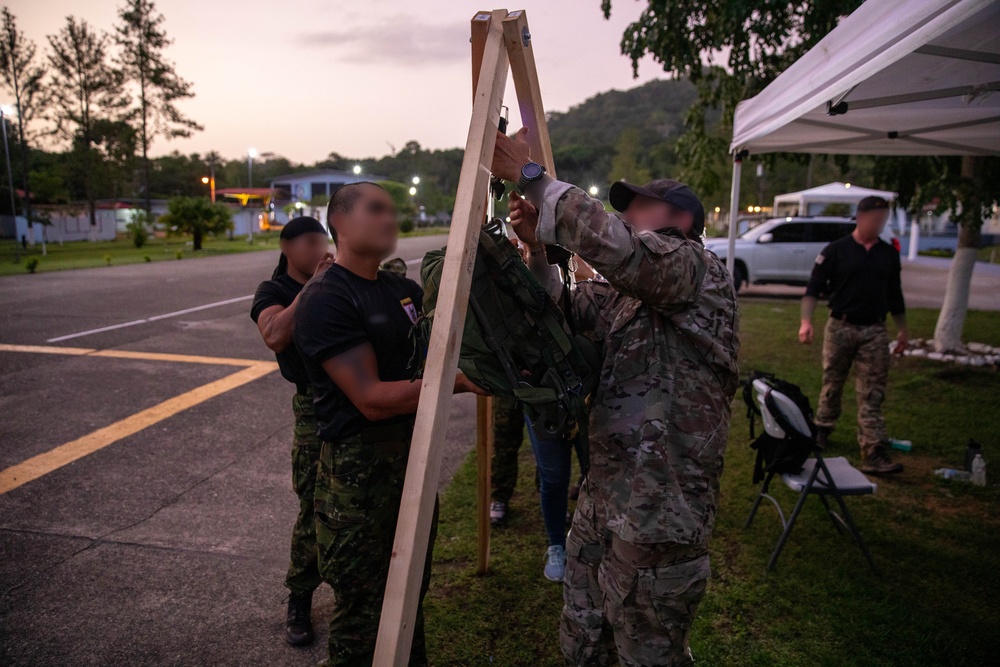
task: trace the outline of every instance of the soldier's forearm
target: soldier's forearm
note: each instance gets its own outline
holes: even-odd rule
[[[810,296],[804,296],[801,302],[801,322],[812,322],[815,309],[817,305],[817,298]]]

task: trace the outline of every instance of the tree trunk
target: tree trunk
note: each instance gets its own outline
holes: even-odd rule
[[[973,273],[976,261],[976,250],[980,242],[981,208],[978,198],[972,197],[973,201],[962,202],[965,222],[960,226],[957,249],[950,267],[945,296],[935,329],[934,338],[936,352],[961,352],[966,350],[961,340],[967,311]],[[962,177],[976,179],[976,157],[964,156],[962,164]]]
[[[196,227],[193,231],[193,250],[197,251],[202,249],[203,232],[200,228]]]

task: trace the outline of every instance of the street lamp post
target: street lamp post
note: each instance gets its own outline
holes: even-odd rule
[[[6,120],[5,115],[6,111],[6,107],[0,107],[0,124],[3,128],[3,140],[10,196],[11,211],[14,222],[15,262],[20,263],[20,250],[17,235],[15,194],[14,190],[6,126]]]
[[[257,152],[253,147],[248,150],[248,191],[253,188],[252,181],[252,175],[253,159],[257,156]],[[249,195],[247,199],[248,221],[248,241],[252,243],[253,241],[253,231],[254,223],[252,210]]]

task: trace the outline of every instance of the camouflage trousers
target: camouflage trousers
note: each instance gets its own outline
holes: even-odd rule
[[[567,542],[567,565],[564,583],[564,605],[560,627],[560,643],[566,665],[604,667],[619,663],[625,667],[655,666],[674,667],[693,665],[689,645],[689,633],[695,613],[705,593],[710,571],[707,547],[672,543],[642,544],[628,542],[613,534],[597,520],[586,481],[583,486]]]
[[[858,431],[857,439],[863,456],[867,457],[878,444],[888,438],[881,407],[885,397],[890,365],[889,341],[885,323],[866,326],[853,325],[830,317],[826,323],[823,347],[823,383],[815,419],[816,426],[833,429],[841,413],[842,393],[853,363],[855,367],[855,382],[858,411],[857,421]]]
[[[319,565],[322,577],[333,589],[335,601],[329,632],[329,667],[368,666],[372,664],[386,582],[392,551],[413,426],[412,422],[371,427],[359,434],[336,442],[323,442],[317,479],[315,503]],[[437,507],[436,503],[411,651],[410,666],[427,665],[423,622],[422,599],[429,585],[432,551],[437,525]]]
[[[523,443],[525,422],[522,410],[515,399],[496,395],[493,399],[493,422],[494,448],[491,469],[492,500],[508,504],[516,487],[518,472],[518,454]]]
[[[296,393],[292,401],[295,420],[292,453],[292,484],[300,502],[299,512],[292,533],[289,566],[285,582],[286,587],[294,593],[309,593],[315,590],[321,582],[317,559],[316,534],[314,511],[314,495],[320,451],[320,440],[317,433],[318,427],[311,391],[304,394]]]

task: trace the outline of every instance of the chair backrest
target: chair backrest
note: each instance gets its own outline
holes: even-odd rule
[[[764,425],[765,432],[776,438],[783,439],[787,436],[785,431],[779,424],[766,399],[769,393],[771,398],[771,404],[780,411],[784,421],[805,437],[811,437],[811,431],[808,419],[797,404],[785,394],[772,387],[762,379],[753,380],[753,386],[755,399],[758,404]]]

